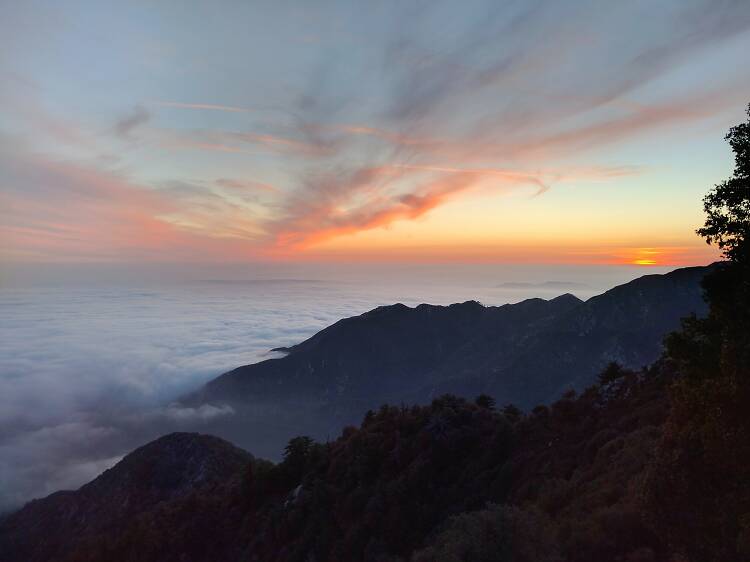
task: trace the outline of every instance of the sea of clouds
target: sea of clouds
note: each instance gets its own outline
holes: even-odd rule
[[[459,274],[454,266],[441,270],[374,272],[343,280],[304,278],[157,280],[143,282],[106,280],[95,283],[71,282],[6,283],[0,287],[0,513],[57,490],[77,488],[117,462],[128,451],[164,433],[177,430],[199,431],[207,421],[233,414],[232,407],[206,404],[192,408],[181,407],[173,401],[229,369],[275,356],[269,349],[298,343],[336,320],[385,304],[430,302],[440,304],[476,299],[487,304],[500,304],[534,296],[549,298],[564,291],[567,282],[572,292],[584,298],[638,274],[630,269],[608,270],[607,275],[558,281],[565,272],[544,271],[546,278],[539,279],[540,272],[524,270],[502,276],[492,272]]]

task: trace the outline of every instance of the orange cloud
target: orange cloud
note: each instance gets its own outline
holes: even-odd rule
[[[375,167],[359,170],[340,185],[332,180],[331,185],[318,189],[317,193],[307,193],[288,208],[286,216],[271,225],[270,230],[275,233],[276,247],[282,249],[305,249],[335,237],[387,226],[398,220],[412,220],[420,217],[456,195],[474,186],[487,177],[499,178],[506,184],[534,184],[542,189],[546,187],[540,180],[532,175],[496,170],[470,170],[403,165]],[[393,187],[392,182],[407,175],[415,182],[426,172],[434,176],[405,192],[396,191],[388,193]]]
[[[308,251],[312,247],[332,239],[374,229],[387,227],[394,222],[419,218],[465,191],[481,186],[494,190],[523,185],[536,187],[535,196],[548,190],[550,182],[574,178],[580,180],[605,178],[635,173],[636,169],[629,167],[595,167],[554,170],[542,170],[535,173],[503,168],[466,168],[446,166],[406,164],[386,164],[379,166],[361,168],[350,173],[324,177],[312,182],[307,188],[287,197],[281,217],[273,220],[266,226],[269,232],[274,233],[275,251]]]

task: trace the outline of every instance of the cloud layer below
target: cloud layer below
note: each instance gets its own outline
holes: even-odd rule
[[[197,274],[208,281],[185,281],[182,271],[155,271],[162,280],[136,283],[125,279],[127,273],[92,267],[75,269],[67,279],[48,275],[47,285],[31,286],[22,278],[15,287],[0,290],[0,435],[0,511],[57,490],[78,487],[118,460],[123,454],[163,433],[178,430],[200,431],[205,424],[235,413],[227,406],[206,404],[188,408],[175,405],[172,401],[226,370],[270,357],[269,349],[299,342],[338,319],[399,301],[412,305],[422,302],[447,303],[476,298],[492,304],[533,296],[553,296],[570,286],[583,298],[638,274],[631,268],[508,268],[484,266],[463,273],[447,266],[404,269],[365,268],[355,275],[310,266],[296,271],[223,271],[212,266]],[[554,280],[549,286],[529,285],[529,281]],[[515,283],[508,287],[497,285],[501,281]]]

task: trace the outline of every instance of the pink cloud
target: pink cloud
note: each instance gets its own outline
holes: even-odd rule
[[[0,237],[7,246],[5,253],[14,259],[51,261],[64,260],[121,260],[130,259],[168,261],[193,259],[198,255],[205,259],[242,259],[257,254],[258,250],[252,241],[237,235],[218,235],[211,231],[192,231],[178,226],[163,217],[175,214],[192,212],[190,206],[184,208],[180,200],[165,193],[136,184],[116,174],[67,162],[54,161],[42,156],[13,154],[13,162],[3,162],[11,174],[0,197],[2,212]]]

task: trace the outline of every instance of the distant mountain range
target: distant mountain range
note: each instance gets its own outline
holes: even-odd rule
[[[387,403],[425,403],[446,392],[470,398],[485,392],[502,404],[512,403],[524,409],[552,401],[568,388],[580,389],[591,383],[606,364],[614,360],[626,367],[640,368],[659,357],[663,335],[677,328],[683,316],[706,313],[700,282],[711,266],[683,268],[663,275],[647,275],[603,293],[584,302],[569,293],[547,301],[538,298],[501,306],[484,306],[474,301],[446,306],[420,305],[412,309],[402,304],[386,306],[337,322],[297,345],[279,350],[287,355],[238,368],[220,376],[184,400],[185,404],[220,403],[231,405],[236,414],[210,423],[206,430],[224,436],[262,456],[277,458],[286,440],[295,435],[308,434],[321,439],[338,434],[342,426],[359,422],[366,411]]]

